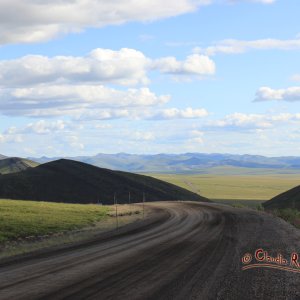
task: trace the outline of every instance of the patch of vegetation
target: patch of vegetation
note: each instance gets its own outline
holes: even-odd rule
[[[262,204],[257,204],[259,205],[256,205],[255,209],[256,207],[256,210],[260,211],[264,211],[264,208]]]
[[[21,239],[39,236],[43,236],[81,228],[92,225],[106,218],[111,208],[106,206],[73,204],[63,204],[43,202],[26,201],[16,200],[0,200],[0,243],[10,240]]]
[[[237,208],[245,208],[246,206],[241,203],[237,202],[237,203],[230,204],[234,207]]]
[[[25,170],[29,168],[33,168],[39,165],[39,164],[33,161],[26,159],[15,157],[10,157],[12,158],[8,158],[0,159],[0,174],[7,174],[19,172]]]
[[[276,209],[272,211],[273,214],[281,218],[298,228],[300,228],[300,211],[296,209],[288,208],[284,209]]]
[[[240,200],[244,199],[251,200],[268,200],[285,191],[300,184],[300,175],[283,174],[279,175],[201,175],[193,175],[157,174],[153,174],[152,176],[168,182],[172,183],[199,194],[210,199],[217,199]]]

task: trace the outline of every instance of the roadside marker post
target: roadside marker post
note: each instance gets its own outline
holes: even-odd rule
[[[145,193],[143,191],[143,220],[144,218],[144,209],[145,197]]]
[[[118,224],[119,226],[118,221],[118,206],[116,197],[116,193],[114,193],[114,197],[115,211],[116,225],[116,230],[118,230]]]

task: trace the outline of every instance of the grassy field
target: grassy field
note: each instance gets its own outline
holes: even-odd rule
[[[162,174],[150,174],[154,177],[180,186],[202,195],[210,199],[227,200],[268,200],[277,195],[300,184],[300,174],[251,175],[184,175]]]
[[[43,235],[48,235],[69,230],[82,228],[86,226],[91,225],[108,217],[108,213],[112,209],[106,206],[71,204],[63,204],[43,202],[8,200],[0,200],[0,243],[5,241],[28,237]]]

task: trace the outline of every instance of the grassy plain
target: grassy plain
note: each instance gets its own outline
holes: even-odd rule
[[[70,204],[13,200],[0,200],[0,259],[52,247],[57,247],[82,241],[92,239],[102,233],[116,229],[117,224],[115,216],[115,206],[106,206],[85,204]],[[142,206],[133,204],[123,204],[118,206],[118,223],[119,227],[142,219]],[[148,210],[145,208],[145,215],[148,216]]]
[[[213,200],[225,201],[230,200],[268,200],[275,196],[300,184],[300,174],[249,175],[193,175],[185,174],[177,175],[171,174],[152,174],[151,176],[180,186],[202,195],[203,196]]]
[[[0,243],[10,240],[35,236],[49,235],[60,232],[82,228],[91,225],[108,217],[108,213],[112,209],[107,206],[91,205],[69,204],[27,201],[11,200],[0,200]]]

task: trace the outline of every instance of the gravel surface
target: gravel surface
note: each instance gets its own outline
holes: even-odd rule
[[[254,253],[256,249],[262,248],[274,256],[279,253],[288,258],[292,252],[300,252],[300,232],[288,224],[267,214],[245,209],[238,209],[219,204],[209,204],[190,202],[157,202],[145,204],[154,211],[148,219],[124,227],[117,232],[108,233],[84,243],[78,243],[68,247],[49,250],[0,262],[0,299],[16,300],[55,299],[154,299],[238,299],[289,299],[300,299],[300,273],[294,273],[276,269],[258,268],[242,271],[242,258],[245,253]]]

